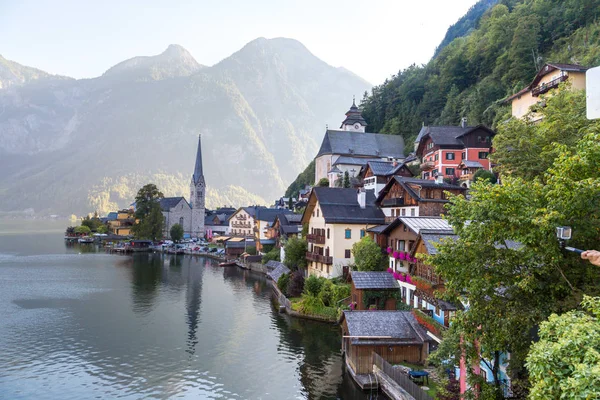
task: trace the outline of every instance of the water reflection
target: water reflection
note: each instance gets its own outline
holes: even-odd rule
[[[271,290],[263,276],[233,267],[219,268],[215,262],[199,257],[141,254],[131,255],[81,254],[75,253],[53,258],[41,257],[29,258],[17,264],[0,260],[0,346],[0,398],[48,399],[57,398],[203,398],[279,399],[296,398],[319,399],[362,399],[366,398],[344,374],[339,349],[339,329],[335,326],[290,318],[275,311],[271,303]]]

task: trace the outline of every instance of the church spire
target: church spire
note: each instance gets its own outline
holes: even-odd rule
[[[346,118],[342,123],[340,127],[342,130],[347,131],[365,132],[365,128],[367,124],[365,120],[362,116],[360,109],[356,106],[355,102],[355,98],[353,95],[353,101],[352,105],[346,114]]]
[[[197,184],[200,179],[203,178],[202,156],[201,147],[201,135],[200,133],[198,140],[198,145],[196,159],[195,167],[193,176],[193,180],[194,184]]]

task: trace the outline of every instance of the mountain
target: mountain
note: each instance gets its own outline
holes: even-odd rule
[[[25,84],[37,80],[60,79],[67,79],[69,78],[49,74],[36,68],[27,67],[6,59],[0,55],[0,89],[7,88],[12,86]]]
[[[34,69],[9,62],[18,73],[12,73],[11,83],[0,90],[0,196],[0,211],[13,211],[33,208],[39,214],[81,214],[97,210],[101,212],[128,205],[143,184],[154,181],[166,195],[189,195],[188,185],[193,167],[198,134],[202,135],[204,170],[208,188],[207,203],[209,207],[269,202],[283,193],[285,187],[314,156],[326,122],[340,122],[353,94],[369,90],[372,85],[346,70],[330,66],[313,55],[298,41],[283,38],[269,39],[259,38],[249,43],[233,55],[210,67],[201,66],[182,46],[172,45],[158,56],[136,57],[117,64],[101,76],[91,79],[51,79],[40,70],[38,79],[32,79]],[[30,78],[16,80],[15,75]]]

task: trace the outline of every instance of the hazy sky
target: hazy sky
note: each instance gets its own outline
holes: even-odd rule
[[[0,0],[0,54],[9,59],[53,73],[79,78],[98,76],[116,63],[137,55],[151,55],[160,53],[171,43],[182,44],[201,64],[212,65],[236,51],[257,37],[286,37],[300,40],[314,54],[333,66],[343,66],[375,84],[413,63],[421,64],[428,61],[450,25],[457,21],[477,0],[304,0],[300,1],[278,0],[198,0],[194,1],[110,0],[94,1]]]

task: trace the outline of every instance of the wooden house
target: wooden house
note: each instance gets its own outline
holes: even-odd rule
[[[394,161],[370,161],[363,167],[362,167],[359,175],[362,179],[363,183],[363,187],[367,190],[374,190],[376,197],[393,176],[401,176],[411,178],[414,176],[406,164],[414,159],[412,159],[408,159],[401,163]]]
[[[398,176],[394,176],[380,192],[375,203],[381,208],[386,217],[386,222],[393,222],[397,217],[404,216],[441,216],[445,211],[444,206],[448,201],[445,192],[449,192],[456,195],[465,193],[466,188],[457,185],[453,185],[430,180],[407,178]]]
[[[351,275],[352,277],[351,298],[356,310],[367,310],[371,308],[387,310],[396,310],[396,304],[399,291],[399,285],[397,280],[389,272],[377,272],[373,271],[367,272],[353,271]]]
[[[427,335],[425,330],[417,321],[412,312],[402,311],[345,311],[341,319],[342,333],[342,349],[346,357],[346,362],[353,376],[358,375],[369,374],[373,372],[372,352],[377,353],[385,360],[392,364],[396,364],[404,362],[419,364],[424,363],[428,355],[430,339]]]

